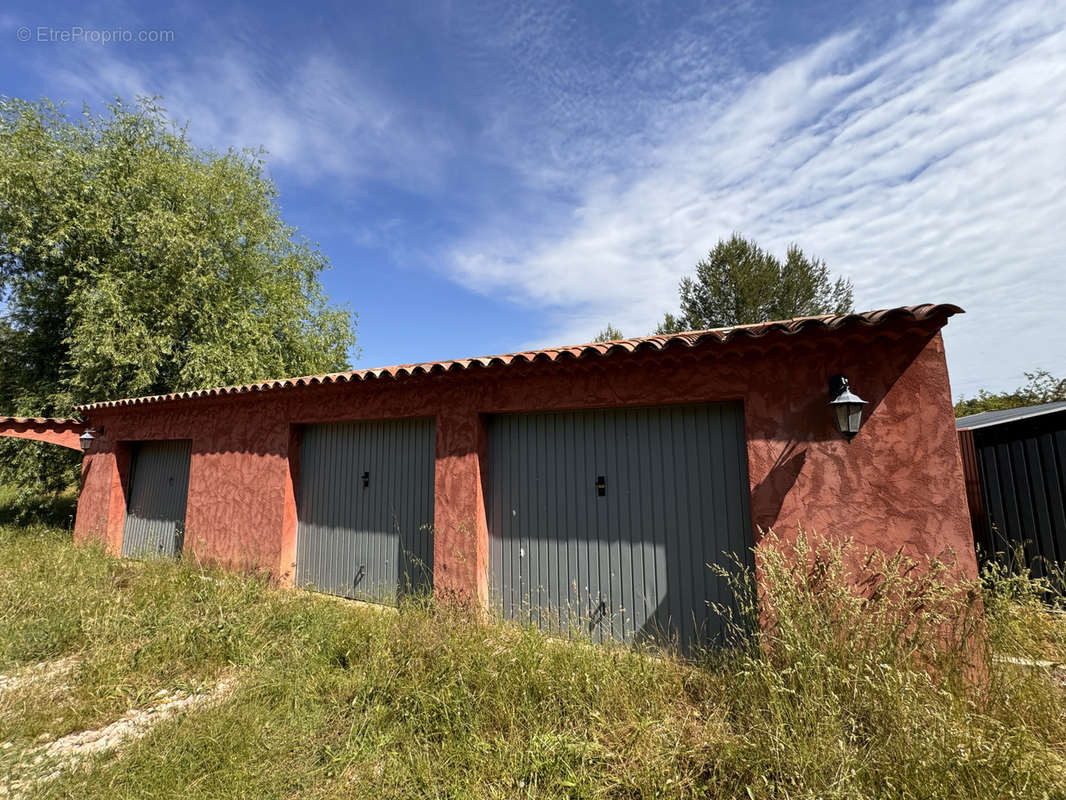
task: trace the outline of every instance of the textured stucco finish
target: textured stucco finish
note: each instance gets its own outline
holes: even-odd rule
[[[299,479],[299,425],[333,421],[433,416],[436,420],[435,585],[437,592],[487,600],[488,540],[482,485],[486,415],[501,412],[742,400],[744,404],[753,525],[788,536],[799,527],[830,538],[852,537],[863,544],[918,556],[955,554],[965,575],[976,569],[940,327],[943,319],[883,325],[653,353],[627,353],[591,361],[539,363],[205,399],[167,401],[146,406],[90,410],[89,421],[106,432],[86,461],[76,527],[77,539],[103,538],[116,553],[122,540],[129,441],[174,438],[193,440],[184,552],[189,557],[270,573],[291,582],[296,534],[295,488]],[[850,445],[836,432],[828,409],[827,378],[840,371],[848,375],[856,392],[869,401],[862,430]]]

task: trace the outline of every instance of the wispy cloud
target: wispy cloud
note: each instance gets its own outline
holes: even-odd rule
[[[65,61],[52,65],[53,78],[68,96],[91,98],[161,96],[171,118],[180,124],[190,123],[190,133],[198,144],[218,148],[263,147],[268,153],[268,164],[306,183],[369,178],[421,189],[439,186],[451,147],[449,119],[378,88],[355,65],[326,46],[285,55],[262,53],[235,39],[213,42],[191,54],[160,55],[147,62],[120,48],[67,51]]]
[[[545,174],[563,173],[575,191],[572,199],[551,198],[535,223],[500,213],[459,243],[452,252],[452,274],[469,287],[544,309],[550,321],[540,342],[582,340],[611,320],[629,334],[647,333],[663,312],[676,306],[676,282],[718,238],[736,229],[779,251],[793,240],[854,280],[858,306],[869,308],[925,301],[957,302],[971,313],[948,327],[948,344],[956,391],[1013,384],[1024,369],[1039,365],[1064,372],[1066,288],[1066,7],[1062,2],[998,3],[962,0],[880,42],[877,31],[858,29],[833,36],[763,73],[707,92],[683,81],[657,107],[641,109],[642,136],[624,127],[616,137],[601,127],[583,146],[610,156],[574,159],[547,147],[530,154],[528,139],[511,143],[515,163],[533,187],[545,187]],[[700,61],[694,41],[668,52],[679,64]],[[619,88],[612,101],[624,106],[627,93]],[[709,39],[700,45],[710,54],[716,44]]]
[[[492,303],[516,302],[543,321],[538,331],[505,346],[584,340],[610,321],[629,334],[647,333],[677,302],[677,282],[718,239],[736,230],[781,253],[792,240],[853,279],[862,309],[925,301],[957,302],[971,313],[948,326],[948,353],[956,391],[1013,386],[1036,365],[1066,373],[1066,31],[1066,0],[961,0],[900,14],[871,3],[813,20],[804,34],[773,32],[776,11],[760,0],[735,0],[694,14],[677,4],[427,4],[372,20],[366,12],[328,31],[312,25],[287,42],[270,24],[242,18],[206,26],[192,10],[181,18],[179,42],[170,48],[34,48],[17,51],[47,77],[50,94],[95,102],[116,95],[157,94],[198,144],[219,148],[263,145],[289,202],[295,182],[312,237],[343,232],[354,245],[411,270],[436,270]],[[122,24],[154,26],[127,9]]]

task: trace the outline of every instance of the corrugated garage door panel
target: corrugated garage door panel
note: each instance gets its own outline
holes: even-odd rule
[[[188,439],[137,443],[133,446],[130,465],[129,494],[121,554],[125,557],[142,558],[155,555],[171,556],[181,553],[184,532],[191,452],[191,443]]]
[[[718,636],[720,624],[708,603],[733,601],[728,586],[706,566],[727,561],[723,553],[735,553],[750,564],[752,546],[742,407],[738,404],[707,405],[500,415],[489,420],[487,513],[490,531],[490,578],[493,600],[505,616],[565,630],[577,627],[599,639],[633,640],[676,636],[686,646]]]
[[[296,581],[298,585],[338,595],[394,604],[399,593],[428,590],[432,587],[435,430],[432,418],[307,426],[301,438],[298,541]]]

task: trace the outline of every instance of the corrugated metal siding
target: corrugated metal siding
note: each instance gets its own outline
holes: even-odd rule
[[[307,426],[301,438],[298,507],[299,521],[296,578],[297,585],[337,595],[395,604],[399,593],[427,591],[432,587],[435,431],[432,418]]]
[[[724,553],[735,553],[750,564],[752,546],[746,454],[741,404],[708,405],[500,415],[489,419],[486,509],[490,533],[490,583],[493,603],[505,616],[564,631],[578,629],[598,640],[679,639],[683,647],[717,637],[721,625],[708,603],[732,603],[730,588],[707,565],[727,562]]]
[[[121,556],[139,558],[158,555],[169,556],[181,553],[187,502],[191,448],[189,439],[136,443],[131,454],[129,493]]]
[[[1026,419],[1031,419],[1048,414],[1054,414],[1066,411],[1066,401],[1056,401],[1054,402],[1022,406],[1014,408],[981,412],[956,419],[956,428],[961,429],[968,429],[972,430],[994,426],[998,426]]]
[[[1018,544],[1024,544],[1026,558],[1037,574],[1043,574],[1043,561],[1066,564],[1066,423],[1066,415],[1058,414],[991,428],[973,431],[985,516],[982,539],[991,544],[992,551],[1006,551]]]

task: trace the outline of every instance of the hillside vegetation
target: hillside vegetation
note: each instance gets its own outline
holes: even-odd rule
[[[468,612],[422,599],[389,611],[271,586],[263,580],[218,572],[187,562],[128,563],[70,543],[69,534],[42,526],[0,528],[0,773],[10,796],[61,798],[593,797],[838,797],[989,798],[1062,796],[1066,791],[1066,699],[1055,669],[1007,662],[997,656],[1061,661],[1064,636],[1039,602],[1039,585],[1004,574],[989,574],[982,596],[950,589],[935,575],[916,579],[899,560],[866,564],[881,576],[868,585],[867,600],[842,587],[851,562],[840,549],[799,546],[807,571],[791,570],[784,559],[767,560],[766,633],[693,662],[662,654],[554,640],[531,628],[480,622]],[[175,698],[214,698],[176,713],[153,711],[137,735],[73,759],[52,754],[48,744],[78,732],[102,729],[135,709],[164,709]],[[950,619],[955,645],[938,647]],[[984,621],[963,610],[985,605]],[[988,639],[972,636],[983,625]]]

